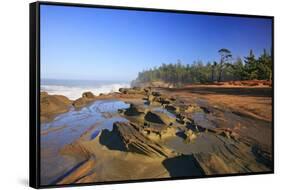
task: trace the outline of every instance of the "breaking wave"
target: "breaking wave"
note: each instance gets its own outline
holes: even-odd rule
[[[63,95],[67,97],[72,100],[74,100],[82,96],[82,93],[87,91],[91,91],[94,95],[98,95],[101,93],[107,93],[116,92],[120,89],[118,88],[125,88],[130,87],[130,84],[126,83],[114,83],[110,84],[104,84],[89,86],[79,86],[75,85],[75,86],[68,85],[64,85],[46,84],[41,85],[41,91],[44,91],[52,95],[56,94],[57,95]]]

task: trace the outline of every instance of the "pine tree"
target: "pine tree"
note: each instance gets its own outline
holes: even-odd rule
[[[257,65],[258,79],[262,79],[271,80],[272,74],[272,63],[271,56],[264,48],[263,55],[262,53],[260,57],[259,57],[257,61],[258,63]]]
[[[232,68],[232,72],[236,80],[244,80],[246,78],[245,74],[246,76],[245,70],[242,59],[239,56],[236,61],[233,63]]]
[[[254,80],[252,79],[256,79],[258,78],[257,65],[257,59],[256,61],[255,56],[252,49],[251,49],[248,56],[244,58],[245,66],[245,70],[247,73],[247,79]]]
[[[231,51],[225,48],[223,48],[218,51],[221,56],[220,63],[218,65],[218,82],[222,81],[222,75],[224,68],[230,64],[230,61],[232,57]]]

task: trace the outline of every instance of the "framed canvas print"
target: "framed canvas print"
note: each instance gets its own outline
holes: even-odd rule
[[[152,9],[48,2],[36,2],[30,4],[30,186],[37,188],[148,181],[198,178],[241,175],[274,173],[274,127],[273,123],[274,61],[274,17],[264,16]]]

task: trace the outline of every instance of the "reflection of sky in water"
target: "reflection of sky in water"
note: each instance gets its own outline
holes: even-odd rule
[[[125,121],[125,119],[119,117],[105,118],[103,117],[102,113],[106,112],[111,113],[117,113],[118,109],[124,109],[129,107],[129,105],[121,101],[103,100],[99,100],[101,101],[96,101],[90,105],[78,110],[73,109],[66,113],[60,115],[50,122],[41,124],[41,130],[44,130],[52,128],[65,127],[55,132],[50,132],[46,135],[41,135],[41,142],[48,142],[57,144],[59,146],[63,144],[70,143],[77,138],[88,129],[92,126],[98,122],[101,122],[101,124],[97,126],[96,130],[100,130],[104,128],[111,130],[114,122],[119,121]],[[53,142],[56,141],[57,143]]]
[[[113,123],[117,121],[127,121],[127,120],[117,115],[119,109],[124,109],[129,107],[129,105],[121,101],[105,100],[100,100],[93,103],[79,110],[72,109],[68,112],[60,115],[50,122],[41,124],[41,131],[48,130],[54,128],[62,128],[55,131],[51,131],[45,135],[41,135],[41,151],[48,150],[49,154],[41,158],[42,174],[42,178],[44,178],[48,181],[53,179],[55,176],[51,177],[53,172],[59,170],[63,171],[70,167],[68,162],[58,152],[60,148],[67,144],[71,143],[82,135],[86,131],[94,125],[98,123],[91,136],[91,139],[95,138],[102,129],[112,130]],[[114,116],[110,118],[106,118],[103,116],[103,112],[107,112],[113,114]],[[46,175],[50,176],[46,178],[45,174]]]

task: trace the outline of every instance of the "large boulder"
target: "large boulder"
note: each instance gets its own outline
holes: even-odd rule
[[[72,105],[76,108],[80,108],[85,106],[89,103],[95,100],[95,95],[91,92],[84,92],[82,95],[82,97],[77,99],[74,101],[73,101]]]
[[[60,95],[50,95],[46,92],[41,92],[40,95],[40,118],[41,122],[45,122],[50,120],[54,118],[57,114],[60,114],[68,111],[71,106],[72,101],[67,98],[67,97]]]
[[[95,95],[91,92],[85,92],[82,94],[82,98],[90,99],[94,99],[95,97]]]

